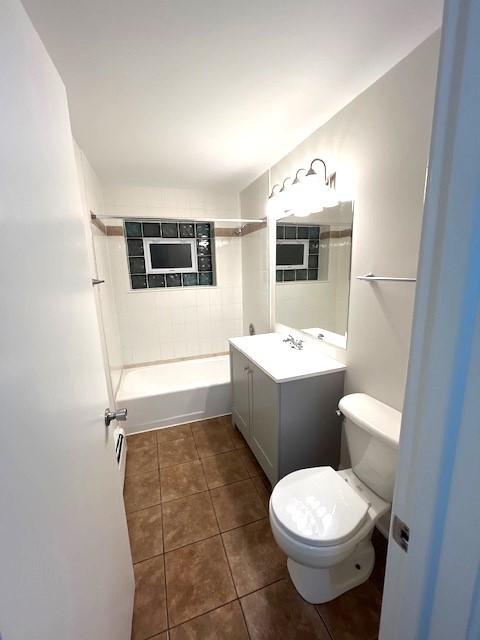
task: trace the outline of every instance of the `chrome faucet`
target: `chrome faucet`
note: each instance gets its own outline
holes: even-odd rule
[[[284,344],[285,343],[290,343],[291,348],[293,348],[299,350],[303,350],[303,345],[304,341],[301,339],[295,339],[290,333],[287,338],[283,339]]]

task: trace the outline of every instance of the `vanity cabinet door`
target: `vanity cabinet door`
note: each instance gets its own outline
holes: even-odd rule
[[[248,359],[235,349],[231,347],[231,367],[233,406],[232,409],[233,421],[246,440],[250,442],[250,366]]]
[[[254,365],[250,363],[252,381],[251,388],[251,412],[250,445],[252,450],[267,476],[273,485],[278,481],[278,449],[279,427],[279,386],[261,370]]]

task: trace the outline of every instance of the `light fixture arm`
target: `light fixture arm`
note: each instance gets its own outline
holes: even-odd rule
[[[325,163],[322,159],[318,158],[316,158],[311,161],[309,171],[308,169],[307,176],[314,175],[317,173],[313,168],[313,164],[318,161],[322,163],[324,170],[324,180],[326,185],[328,186],[327,175],[327,168]]]
[[[280,184],[276,184],[272,186],[271,192],[269,196],[269,199],[273,198],[276,195],[275,190],[275,189],[280,188]]]
[[[300,183],[300,181],[298,177],[299,173],[303,171],[306,173],[307,173],[306,169],[302,168],[298,169],[295,175],[295,177],[292,183],[292,185],[295,185]]]

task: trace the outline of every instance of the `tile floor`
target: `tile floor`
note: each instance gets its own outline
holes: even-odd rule
[[[371,578],[366,583],[329,603],[317,606],[309,605],[297,594],[288,577],[285,557],[272,538],[268,518],[269,484],[261,469],[239,433],[232,425],[230,416],[129,436],[124,495],[136,583],[132,640],[291,640],[373,640],[377,638],[383,581],[386,544],[381,535],[374,536],[377,553],[377,563]]]

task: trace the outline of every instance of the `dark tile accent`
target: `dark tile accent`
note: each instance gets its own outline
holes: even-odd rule
[[[133,275],[140,274],[144,274],[146,271],[145,266],[145,262],[144,258],[140,257],[129,257],[129,263],[130,273]]]
[[[162,236],[165,238],[174,238],[178,237],[178,225],[177,223],[165,222],[166,223],[161,223],[161,228]]]
[[[195,236],[195,228],[193,223],[179,223],[179,229],[180,237],[185,238],[194,238]]]
[[[309,227],[307,226],[298,226],[297,229],[297,238],[300,239],[308,239],[309,237]]]
[[[296,269],[295,272],[295,280],[298,281],[307,280],[307,274],[308,276],[307,269]]]
[[[143,222],[143,237],[161,237],[161,230],[160,223],[156,222]]]
[[[134,239],[128,239],[127,242],[128,256],[144,256],[144,249],[142,240]]]
[[[143,472],[154,471],[158,465],[156,441],[156,435],[154,431],[150,431],[126,437],[127,438],[128,452],[126,466],[126,476]]]
[[[284,282],[296,281],[295,280],[295,270],[293,269],[287,269],[289,270],[284,270]]]
[[[281,225],[277,224],[276,229],[276,238],[279,239],[284,239],[285,237],[285,229],[284,225]]]
[[[207,238],[211,237],[211,225],[208,223],[199,223],[201,224],[196,224],[196,236],[197,238],[201,238],[205,237]]]
[[[320,233],[320,227],[318,226],[310,226],[309,229],[309,238],[312,239],[319,239]]]
[[[248,479],[211,490],[211,496],[220,528],[222,532],[241,526],[262,518],[267,515],[266,511],[255,488],[251,479]]]
[[[308,280],[310,281],[314,280],[318,280],[318,269],[308,269]]]
[[[318,255],[309,255],[308,260],[308,268],[311,269],[318,269],[318,265],[319,261],[318,259]]]
[[[166,274],[166,286],[169,287],[177,287],[182,286],[182,278],[180,273],[168,273],[170,274]]]
[[[303,600],[289,580],[282,580],[242,598],[241,603],[251,640],[274,640],[278,638],[282,640],[330,640],[330,637],[314,607]]]
[[[252,592],[287,576],[286,557],[274,540],[268,518],[261,520],[223,534],[222,536],[237,592],[240,597]]]
[[[235,601],[196,618],[170,630],[170,640],[218,640],[222,639],[227,640],[249,640],[249,637],[239,602]]]
[[[381,605],[381,593],[369,579],[361,585],[345,593],[336,599],[321,605],[316,605],[317,610],[320,614],[331,636],[337,640],[372,640],[377,637],[379,628]]]
[[[133,564],[163,553],[162,511],[161,505],[157,505],[152,507],[132,513],[127,516],[127,520]]]
[[[147,285],[146,276],[136,275],[132,275],[130,276],[131,280],[131,285],[132,289],[140,289],[147,288]]]
[[[148,277],[148,287],[151,288],[161,288],[166,286],[165,283],[165,275],[163,274],[149,274]]]
[[[276,270],[276,282],[283,282],[283,270]]]
[[[317,240],[310,240],[309,243],[309,254],[318,254],[319,252],[319,241]]]
[[[153,471],[141,472],[125,477],[124,494],[124,499],[126,511],[128,513],[146,508],[160,503],[160,489],[158,468]]]
[[[220,535],[181,548],[165,554],[166,581],[168,597],[168,612],[170,624],[174,626],[235,600],[236,595]]]
[[[285,239],[296,239],[296,229],[297,229],[296,225],[285,225]]]
[[[214,262],[213,258],[214,250],[214,227],[209,223],[199,223],[176,221],[163,221],[146,220],[142,221],[125,221],[125,232],[127,243],[127,250],[129,258],[144,258],[143,238],[174,238],[178,237],[187,238],[196,238],[197,259],[196,272],[185,274],[146,274],[146,265],[142,260],[129,260],[129,271],[132,289],[190,286],[211,286],[215,284]],[[133,277],[145,274],[147,279]]]
[[[212,261],[210,257],[206,256],[200,256],[202,257],[198,257],[198,270],[201,272],[211,272],[212,270]]]
[[[131,221],[125,221],[125,233],[128,238],[135,238],[142,237],[142,227],[141,222]]]
[[[187,274],[182,274],[182,278],[183,286],[197,286],[198,284],[198,274],[196,273],[185,273]]]
[[[217,522],[210,496],[208,492],[203,492],[168,502],[163,504],[165,551],[170,551],[195,542],[217,535],[219,531]]]
[[[202,238],[197,240],[197,255],[202,256],[210,256],[211,254],[211,243],[209,238]]]
[[[212,286],[213,284],[213,273],[211,272],[202,272],[198,274],[199,277],[198,284],[202,286]]]
[[[207,490],[207,486],[201,463],[198,459],[197,461],[187,463],[161,469],[160,474],[162,490],[162,498],[163,502],[205,491]]]
[[[135,594],[132,633],[132,640],[143,640],[163,631],[167,628],[166,594],[165,581],[164,558],[160,555],[134,565],[135,583]]]
[[[158,446],[158,457],[159,467],[162,468],[198,460],[197,450],[193,438],[190,438],[172,440],[164,442]]]

